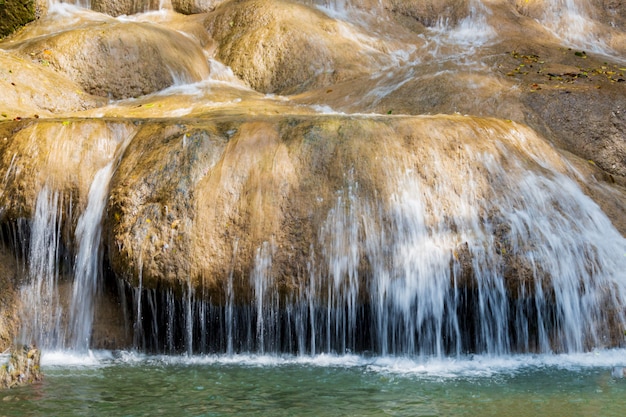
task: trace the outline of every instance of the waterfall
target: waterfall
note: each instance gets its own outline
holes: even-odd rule
[[[86,9],[91,9],[91,0],[48,0],[49,6],[49,7],[53,7],[55,5],[64,3],[66,4],[70,4]]]
[[[272,266],[272,254],[275,250],[274,245],[268,242],[264,242],[257,250],[255,260],[255,266],[251,274],[251,283],[254,289],[255,304],[256,310],[256,342],[259,352],[263,354],[266,350],[273,350],[272,347],[276,333],[277,328],[275,316],[278,312],[277,294],[272,289],[273,286],[271,270]]]
[[[40,346],[51,347],[63,347],[64,333],[62,324],[63,316],[63,307],[60,300],[59,286],[61,251],[61,228],[63,220],[64,199],[60,192],[52,190],[50,185],[45,185],[38,195],[34,214],[30,224],[30,237],[28,243],[28,262],[27,266],[29,284],[21,288],[22,311],[23,323],[20,339],[27,344],[35,343]],[[18,234],[24,236],[24,231],[20,230]]]
[[[544,13],[540,20],[547,28],[568,45],[577,48],[585,49],[589,51],[606,54],[610,54],[611,50],[606,44],[603,38],[605,29],[598,27],[597,23],[592,19],[587,11],[589,6],[586,0],[545,0],[546,5]]]
[[[102,219],[106,204],[108,192],[108,186],[113,173],[113,160],[96,173],[89,192],[87,206],[85,210],[78,219],[75,236],[78,247],[75,263],[74,279],[70,310],[71,347],[78,350],[85,350],[89,349],[94,310],[94,304],[99,281],[102,257],[101,248]]]
[[[133,136],[132,131],[122,124],[96,126],[88,124],[69,123],[56,130],[45,125],[28,139],[34,143],[40,141],[40,135],[56,136],[55,148],[45,157],[57,161],[82,161],[83,165],[93,164],[92,169],[100,167],[91,178],[84,179],[91,182],[83,211],[76,212],[78,194],[75,190],[81,176],[69,178],[74,183],[63,183],[68,179],[63,175],[52,177],[45,182],[37,193],[35,206],[30,219],[17,219],[14,239],[16,250],[21,250],[20,256],[24,261],[25,279],[20,291],[23,323],[20,339],[22,343],[33,343],[45,349],[58,349],[67,348],[85,352],[90,346],[96,300],[102,276],[102,221],[106,206],[110,181],[120,157]],[[23,162],[18,158],[13,158],[16,162],[11,164],[10,171],[21,172]],[[64,146],[62,139],[73,135],[81,140],[73,142],[73,146]],[[16,173],[12,173],[11,180],[19,180]]]
[[[577,173],[545,146],[533,147],[527,133],[511,129],[489,145],[460,144],[454,152],[440,144],[426,143],[417,165],[389,158],[386,197],[362,186],[351,169],[344,174],[345,186],[335,192],[335,199],[318,231],[319,240],[310,242],[309,262],[300,268],[300,276],[284,278],[274,264],[283,249],[270,238],[256,246],[247,282],[234,273],[242,247],[234,240],[230,270],[224,284],[224,301],[200,297],[184,285],[182,297],[175,298],[171,291],[143,290],[135,301],[150,305],[138,308],[135,320],[145,319],[141,347],[157,351],[292,353],[305,354],[370,352],[382,355],[457,356],[472,352],[497,355],[519,352],[578,352],[614,343],[625,327],[626,285],[623,273],[626,268],[626,240],[572,178]],[[179,337],[165,336],[160,329],[166,321],[168,329],[178,329]],[[287,279],[288,292],[278,290],[279,281]],[[177,347],[167,340],[179,340]]]
[[[447,21],[440,19],[437,24],[433,29],[436,35],[433,40],[437,43],[451,43],[457,45],[463,46],[470,49],[470,51],[465,51],[464,54],[470,54],[473,48],[482,46],[496,37],[496,31],[487,23],[487,17],[492,12],[479,0],[470,0],[469,5],[469,14],[454,25]]]
[[[128,192],[117,214],[126,222],[151,203],[161,215],[144,219],[153,226],[119,237],[121,258],[111,249],[111,272],[116,274],[134,347],[148,352],[201,352],[317,355],[362,352],[384,356],[439,357],[477,353],[496,356],[520,352],[578,352],[622,343],[626,320],[626,242],[597,204],[581,190],[582,175],[525,127],[502,120],[456,116],[400,116],[363,104],[355,115],[310,114],[307,94],[281,98],[279,111],[269,106],[277,97],[239,88],[231,93],[237,98],[218,109],[179,87],[190,81],[172,71],[176,90],[108,103],[98,114],[97,126],[111,124],[108,117],[127,117],[128,129],[143,130],[140,143],[127,154],[130,166],[115,186]],[[101,292],[105,261],[101,244],[111,182],[132,135],[127,131],[113,132],[115,149],[102,158],[85,157],[85,172],[61,175],[57,160],[81,160],[84,153],[103,153],[90,139],[77,143],[89,134],[78,128],[53,154],[40,156],[46,165],[36,176],[58,175],[61,180],[32,181],[36,188],[31,219],[6,219],[17,231],[27,281],[21,289],[24,342],[47,348],[67,348],[84,352],[91,347],[97,298]],[[459,66],[498,83],[498,106],[507,107],[523,93],[503,82],[502,72],[489,79],[487,69],[500,54],[497,43],[489,44],[488,61],[477,49],[496,39],[498,24],[487,1],[468,0],[469,14],[453,24],[442,20],[432,28],[415,21],[415,45],[389,53],[403,56],[386,68],[352,80],[351,71],[337,72],[337,87],[356,90],[344,102],[373,98],[410,101],[416,90],[400,90],[418,77],[439,82],[431,71],[446,72],[464,88],[469,84],[454,69]],[[571,46],[604,48],[582,1],[546,0],[542,23]],[[360,12],[351,1],[309,0],[333,17],[349,19]],[[240,87],[233,70],[211,58],[211,81]],[[15,122],[25,132],[31,125],[55,124],[64,135],[66,125],[87,123],[72,117]],[[17,169],[20,156],[9,155],[0,196]],[[192,118],[167,116],[186,110],[176,106],[196,100]],[[96,8],[96,1],[51,1],[50,6],[64,4]],[[540,122],[523,103],[511,107],[530,121]],[[180,133],[184,154],[167,152]],[[242,124],[263,125],[251,140]],[[265,159],[276,142],[281,146],[269,164]],[[199,215],[224,208],[224,218]],[[15,147],[31,157],[36,146]],[[319,87],[320,98],[333,92],[333,88]],[[435,106],[447,97],[418,102]],[[281,271],[286,259],[300,263]],[[369,142],[365,145],[353,133],[359,130]],[[167,207],[180,206],[169,219]],[[171,2],[160,1],[160,8],[171,8]],[[221,100],[220,91],[206,91]],[[380,76],[376,89],[367,87]],[[243,200],[256,195],[273,198]],[[366,38],[354,29],[355,40]],[[81,117],[97,114],[89,108]],[[193,136],[196,129],[211,134]],[[263,209],[276,209],[271,218]],[[164,180],[169,188],[157,189]]]

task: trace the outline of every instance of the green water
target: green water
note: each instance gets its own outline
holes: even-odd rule
[[[470,358],[459,360],[426,361],[395,359],[370,359],[359,357],[282,358],[245,356],[239,357],[148,357],[130,354],[44,364],[45,380],[37,385],[0,392],[0,416],[325,416],[626,416],[626,379],[617,377],[613,365],[626,361],[626,351],[613,351],[609,354],[569,356],[488,358]]]

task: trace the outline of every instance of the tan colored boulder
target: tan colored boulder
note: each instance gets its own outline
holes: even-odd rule
[[[389,62],[383,53],[384,47],[370,40],[356,29],[330,18],[319,10],[289,1],[246,0],[225,2],[207,17],[206,26],[209,32],[217,42],[217,58],[228,66],[254,89],[261,92],[287,94],[322,86],[368,74]],[[356,42],[354,38],[360,38],[361,42]]]
[[[12,53],[0,50],[0,99],[0,121],[21,118],[45,116],[66,112],[78,111],[99,106],[104,103],[102,99],[85,93],[79,85],[52,70],[45,62],[34,62],[20,57]]]
[[[128,15],[154,10],[158,10],[160,1],[158,0],[91,0],[91,9],[95,11],[113,16]]]
[[[37,39],[12,46],[25,57],[29,57],[35,62],[47,64],[79,84],[88,92],[92,94],[117,99],[140,96],[158,91],[177,83],[185,83],[196,82],[208,76],[209,68],[203,52],[199,44],[183,34],[146,23],[106,21],[90,24],[60,33],[56,33]]]
[[[271,255],[267,284],[282,294],[301,293],[309,278],[311,265],[328,265],[337,257],[349,256],[351,246],[359,253],[354,267],[365,281],[371,273],[368,254],[372,247],[403,244],[397,240],[398,201],[419,190],[425,196],[423,222],[434,233],[449,237],[441,245],[449,245],[450,257],[464,244],[464,236],[485,236],[469,243],[468,254],[459,253],[459,267],[482,251],[483,245],[495,245],[485,266],[502,269],[512,294],[538,271],[525,256],[532,245],[542,243],[510,236],[510,214],[518,210],[508,206],[521,194],[526,195],[532,211],[532,191],[519,186],[529,173],[545,169],[535,163],[548,164],[556,175],[573,175],[564,159],[532,131],[512,122],[456,116],[407,117],[275,116],[248,119],[233,118],[173,125],[149,122],[143,126],[127,150],[112,181],[106,223],[109,256],[114,272],[135,287],[150,288],[196,289],[196,293],[220,303],[230,276],[241,303],[252,296],[251,280],[264,255]],[[366,241],[355,238],[354,232],[361,236],[390,241]],[[321,289],[328,274],[318,270]],[[549,181],[549,185],[557,196],[560,185]],[[465,280],[475,280],[470,270],[465,270]],[[422,212],[410,212],[411,219],[420,218]],[[472,214],[463,212],[463,207],[472,207]],[[493,157],[496,165],[483,165]],[[623,216],[624,208],[613,214]],[[549,270],[542,279],[550,280]]]
[[[183,14],[194,14],[206,12],[214,10],[219,4],[223,3],[228,0],[171,0],[172,8],[176,11]]]
[[[124,140],[133,134],[132,124],[111,122],[95,119],[85,122],[74,120],[39,121],[32,119],[19,122],[7,122],[0,124],[0,172],[4,173],[0,189],[0,219],[31,218],[35,206],[38,193],[46,186],[52,190],[58,190],[62,197],[63,208],[79,213],[86,204],[89,188],[96,172],[112,160]]]
[[[394,13],[409,17],[416,20],[426,26],[433,26],[440,23],[454,24],[469,15],[469,0],[447,0],[443,1],[435,0],[413,1],[395,0],[384,0],[380,3],[387,9]]]

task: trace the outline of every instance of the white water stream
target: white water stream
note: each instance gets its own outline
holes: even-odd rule
[[[21,289],[21,297],[23,309],[23,322],[21,340],[28,344],[34,342],[40,346],[58,347],[63,346],[64,333],[62,324],[62,315],[63,309],[60,303],[59,284],[60,266],[61,225],[65,215],[63,198],[58,191],[53,191],[48,184],[39,193],[33,218],[30,223],[30,237],[28,245],[28,275],[30,283]]]
[[[111,161],[97,172],[91,185],[86,209],[79,217],[75,233],[75,237],[78,247],[75,263],[73,288],[70,307],[69,326],[71,330],[71,339],[68,345],[77,350],[87,350],[90,346],[91,333],[94,314],[94,304],[101,275],[102,257],[101,241],[102,227],[102,220],[108,196],[108,188],[114,169],[114,161]]]
[[[65,225],[72,222],[73,211],[72,198],[55,189],[54,184],[47,184],[39,191],[35,210],[26,230],[17,230],[18,239],[28,236],[26,264],[28,283],[21,288],[21,296],[24,321],[20,338],[21,343],[33,343],[46,349],[67,348],[81,352],[87,351],[90,346],[96,298],[102,279],[102,250],[101,246],[102,222],[108,197],[109,183],[120,157],[132,138],[132,133],[120,126],[111,126],[105,134],[112,136],[117,146],[110,155],[110,161],[96,172],[90,185],[85,208],[78,218],[72,241],[63,235]],[[109,145],[104,139],[100,144],[96,139],[95,148],[106,156]],[[66,247],[71,241],[75,246],[75,258],[70,262],[70,253]],[[61,147],[69,154],[73,154],[73,150]],[[68,275],[72,277],[71,281],[67,280]]]

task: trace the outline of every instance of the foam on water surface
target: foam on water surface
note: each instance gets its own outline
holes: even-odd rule
[[[470,355],[457,358],[414,358],[390,356],[371,357],[360,355],[341,355],[323,354],[311,356],[248,354],[225,355],[148,355],[133,351],[115,351],[97,350],[80,353],[69,351],[58,351],[42,352],[42,370],[51,369],[80,368],[95,368],[126,365],[135,366],[192,366],[196,367],[213,366],[278,368],[285,367],[336,368],[359,369],[365,372],[411,377],[454,379],[459,378],[486,378],[545,370],[580,372],[592,369],[605,369],[610,372],[626,368],[626,349],[610,349],[574,354],[532,354],[495,356],[483,355]]]

